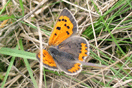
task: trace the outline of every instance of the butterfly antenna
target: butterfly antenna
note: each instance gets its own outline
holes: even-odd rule
[[[81,61],[78,62],[81,63],[83,65],[95,67],[100,68],[106,68],[108,66],[102,65],[91,63],[88,62],[88,63]]]

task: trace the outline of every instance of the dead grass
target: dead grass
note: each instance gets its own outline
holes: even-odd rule
[[[63,0],[62,1],[56,0],[57,1],[47,0],[43,1],[39,0],[24,0],[20,3],[21,0],[14,0],[7,2],[4,0],[0,1],[0,21],[1,19],[0,26],[0,47],[15,48],[17,44],[20,47],[18,43],[21,38],[24,48],[24,50],[29,52],[36,53],[38,52],[40,45],[38,27],[40,28],[43,40],[43,47],[45,47],[49,38],[51,31],[53,28],[59,14],[61,10],[66,7],[73,13],[78,23],[78,35],[85,37],[90,42],[90,46],[91,50],[90,55],[86,60],[86,62],[98,63],[99,64],[107,65],[109,67],[102,69],[84,66],[82,71],[80,74],[73,76],[69,76],[65,74],[52,71],[45,69],[45,74],[46,79],[40,82],[40,68],[39,64],[37,60],[28,60],[28,61],[33,72],[33,76],[37,82],[37,85],[42,84],[42,88],[61,88],[65,87],[76,88],[82,88],[91,87],[95,88],[110,87],[132,87],[132,69],[131,71],[132,62],[131,57],[132,59],[132,23],[131,19],[132,14],[131,7],[132,2],[119,0],[85,0],[69,0],[71,1]],[[34,86],[30,76],[24,62],[23,58],[16,57],[5,84],[4,83],[4,87],[11,88],[17,87],[20,88],[33,88]],[[1,86],[5,76],[6,72],[11,60],[11,56],[7,55],[0,54],[0,86]],[[6,3],[8,3],[5,8],[3,9]]]

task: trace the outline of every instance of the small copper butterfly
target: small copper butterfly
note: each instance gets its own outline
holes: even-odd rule
[[[82,64],[88,65],[84,62],[86,58],[89,54],[90,50],[89,47],[89,43],[85,38],[77,36],[75,35],[76,31],[77,33],[78,27],[77,23],[74,17],[71,13],[66,7],[60,14],[60,16],[59,16],[55,26],[49,39],[48,46],[47,48],[43,50],[43,63],[44,67],[50,69],[50,70],[59,71],[57,70],[65,72],[67,74],[71,75],[75,75],[80,72],[81,72],[82,68]],[[37,55],[37,59],[40,60],[40,51]],[[94,66],[94,65],[95,64],[91,65]]]

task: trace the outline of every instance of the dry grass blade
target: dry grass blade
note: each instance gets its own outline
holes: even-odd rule
[[[86,79],[79,82],[69,87],[72,88],[77,85],[78,85],[83,82],[87,80],[92,78],[93,77],[94,77],[104,71],[110,68],[120,62],[120,60],[122,60],[131,55],[132,53],[132,51],[130,52],[123,57],[119,60],[107,67],[103,69],[97,73],[96,73],[90,77],[86,78]]]
[[[43,62],[42,64],[43,60],[42,62],[43,58],[43,53],[42,49],[43,51],[42,44],[42,36],[40,31],[41,31],[39,27],[38,22],[37,24],[38,30],[40,43],[40,53],[41,51],[40,57],[41,55],[40,64],[40,75],[39,84],[39,88],[42,88],[42,84],[43,80],[42,82],[43,70]]]
[[[75,88],[85,88],[90,87],[94,88],[111,87],[132,87],[132,68],[131,70],[132,62],[132,25],[132,9],[131,11],[132,3],[130,0],[92,0],[54,0],[18,0],[0,0],[0,10],[1,8],[0,15],[0,86],[8,88],[21,87],[19,88],[30,87],[34,87],[34,84],[40,88],[56,88],[54,87],[60,88],[65,87],[70,88],[68,87]],[[64,8],[69,9],[74,16],[77,21],[78,25],[78,31],[77,36],[81,36],[86,38],[90,44],[90,55],[86,59],[85,64],[82,68],[82,70],[78,75],[70,76],[62,72],[59,72],[46,69],[45,68],[43,72],[43,64],[38,62],[35,56],[38,52],[48,45],[49,36],[54,28],[55,23],[60,13]],[[97,64],[101,66],[108,66],[105,68],[96,68],[88,66],[87,62]],[[30,65],[29,66],[33,72],[31,77],[28,67],[26,69],[27,64],[24,58],[27,58]],[[21,51],[20,39],[25,51]],[[14,49],[18,44],[19,50]],[[14,61],[15,62],[11,61],[13,56],[15,56]],[[38,83],[34,83],[33,79]],[[12,62],[12,65],[8,64]],[[9,66],[10,70],[7,69]]]

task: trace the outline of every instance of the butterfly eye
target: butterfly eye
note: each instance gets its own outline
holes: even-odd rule
[[[57,55],[59,51],[56,49],[52,47],[50,47],[49,50],[50,54],[55,55]]]
[[[51,51],[51,53],[54,53],[54,51]]]

